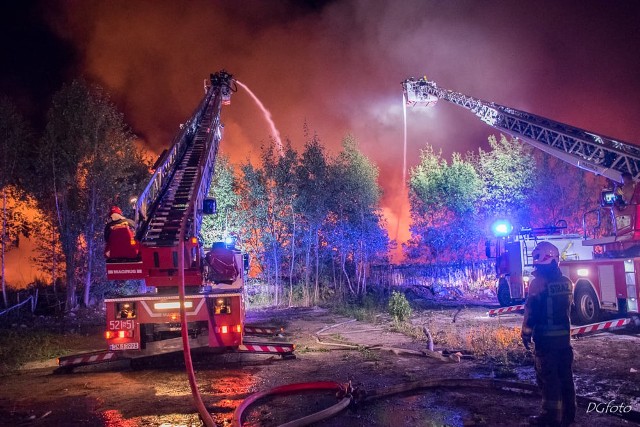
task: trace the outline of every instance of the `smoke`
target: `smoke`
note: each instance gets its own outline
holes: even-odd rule
[[[53,16],[50,25],[81,52],[83,73],[104,85],[125,113],[126,119],[156,153],[168,145],[179,124],[186,119],[202,96],[202,79],[223,68],[252,88],[269,108],[276,126],[300,150],[304,144],[303,125],[306,119],[331,151],[336,152],[345,134],[353,133],[363,151],[379,166],[384,194],[383,204],[394,237],[395,217],[408,215],[407,199],[402,190],[403,138],[400,82],[410,76],[419,77],[424,74],[444,87],[633,142],[639,134],[640,64],[637,53],[640,42],[631,2],[558,2],[547,0],[534,2],[413,0],[396,1],[345,0],[308,2],[286,1],[135,1],[108,1],[60,2],[65,14]],[[427,140],[446,155],[487,147],[486,137],[494,132],[470,113],[442,102],[431,111],[408,110],[407,168],[414,167]],[[224,110],[225,137],[221,147],[236,163],[257,156],[261,144],[269,141],[271,131],[251,99],[241,91],[232,96],[231,105]],[[401,235],[407,236],[408,221],[404,220]]]

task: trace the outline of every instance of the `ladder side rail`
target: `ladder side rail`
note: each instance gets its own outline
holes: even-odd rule
[[[205,153],[200,159],[197,174],[197,181],[189,198],[188,206],[185,212],[190,212],[193,216],[188,214],[181,220],[179,235],[179,241],[184,241],[188,233],[194,233],[193,235],[197,237],[199,233],[202,219],[202,214],[199,209],[202,205],[202,201],[206,196],[212,177],[215,158],[220,140],[222,134],[220,130],[220,115],[224,97],[228,95],[228,91],[230,75],[224,74],[221,81],[212,82],[210,89],[213,97],[210,101],[212,104],[212,109],[210,106],[210,116],[206,117],[211,119],[209,126],[209,131],[205,146]],[[210,173],[206,176],[203,171],[208,165]]]
[[[174,172],[181,159],[192,136],[195,132],[200,121],[204,110],[214,91],[209,86],[209,89],[189,120],[183,125],[179,132],[174,138],[172,142],[171,148],[162,164],[155,170],[147,185],[139,197],[136,204],[136,219],[137,234],[142,235],[152,216],[154,208],[171,181]]]

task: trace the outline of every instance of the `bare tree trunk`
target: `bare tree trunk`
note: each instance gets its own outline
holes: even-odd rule
[[[35,291],[33,295],[32,294],[31,308],[31,312],[34,313],[37,306],[38,299],[39,295],[39,290],[36,286],[35,288]]]
[[[77,304],[76,295],[76,289],[75,266],[76,263],[75,258],[75,251],[68,251],[68,254],[66,262],[66,273],[67,277],[66,279],[67,285],[66,294],[65,311],[70,311],[75,308]]]
[[[304,300],[305,298],[304,305],[306,306],[310,306],[311,293],[310,288],[310,273],[311,251],[311,241],[309,235],[306,240],[307,240],[307,245],[305,257],[305,273],[304,296]]]
[[[316,239],[315,244],[315,277],[314,298],[314,303],[316,306],[319,302],[319,232],[316,227],[315,234]]]
[[[279,303],[279,268],[277,254],[277,248],[275,238],[275,234],[273,239],[272,249],[274,265],[274,283],[275,287],[274,292],[274,302],[277,307]]]
[[[56,301],[58,300],[57,279],[57,263],[56,242],[57,244],[56,237],[55,228],[52,221],[51,226],[51,245],[52,267],[51,274],[52,278],[52,282],[53,290]]]
[[[95,241],[94,237],[95,231],[96,203],[96,184],[94,183],[93,185],[90,204],[89,220],[85,238],[87,243],[87,267],[83,297],[83,303],[85,307],[89,307],[90,289],[91,289],[93,261],[95,245]]]
[[[352,286],[350,279],[346,270],[346,254],[342,254],[341,257],[342,270],[346,279],[349,289],[352,295],[356,294]]]
[[[289,307],[292,307],[293,303],[293,276],[295,260],[295,245],[296,231],[295,214],[293,206],[293,202],[291,205],[292,215],[292,220],[293,226],[291,244],[291,256],[289,278],[290,291],[289,296]]]
[[[363,264],[362,279],[362,283],[363,295],[366,295],[367,291],[367,282],[366,284],[367,276],[368,258],[366,255],[366,251],[363,251]]]
[[[3,205],[2,228],[2,235],[0,236],[1,256],[1,280],[3,299],[5,309],[8,307],[8,297],[6,291],[5,268],[5,250],[7,230],[7,225],[6,218],[7,214],[6,209],[6,187],[3,187],[2,191],[3,193]]]

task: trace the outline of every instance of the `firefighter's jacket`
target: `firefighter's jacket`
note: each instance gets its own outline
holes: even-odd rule
[[[566,276],[559,276],[555,279],[551,280],[544,277],[537,277],[532,280],[529,289],[529,294],[526,301],[522,330],[523,335],[532,335],[537,351],[543,350],[570,348],[570,313],[573,300],[573,283]]]
[[[105,243],[105,257],[113,259],[117,258],[128,259],[133,259],[138,257],[139,253],[139,248],[137,242],[135,242],[133,233],[134,225],[133,221],[118,215],[115,213],[105,227],[104,233]]]

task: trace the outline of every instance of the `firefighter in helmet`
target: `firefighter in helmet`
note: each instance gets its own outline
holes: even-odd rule
[[[530,418],[530,425],[555,426],[569,426],[574,422],[576,410],[575,390],[572,371],[573,353],[570,341],[570,313],[573,300],[573,282],[563,275],[559,267],[559,252],[556,246],[548,242],[540,242],[533,251],[534,277],[529,288],[522,327],[522,338],[524,346],[529,350],[532,339],[535,344],[535,367],[537,382],[542,394],[542,410],[540,415]]]
[[[105,248],[105,256],[108,258],[134,258],[138,256],[138,250],[137,243],[132,243],[134,240],[135,222],[123,216],[122,210],[117,206],[112,206],[110,210],[104,230]]]

